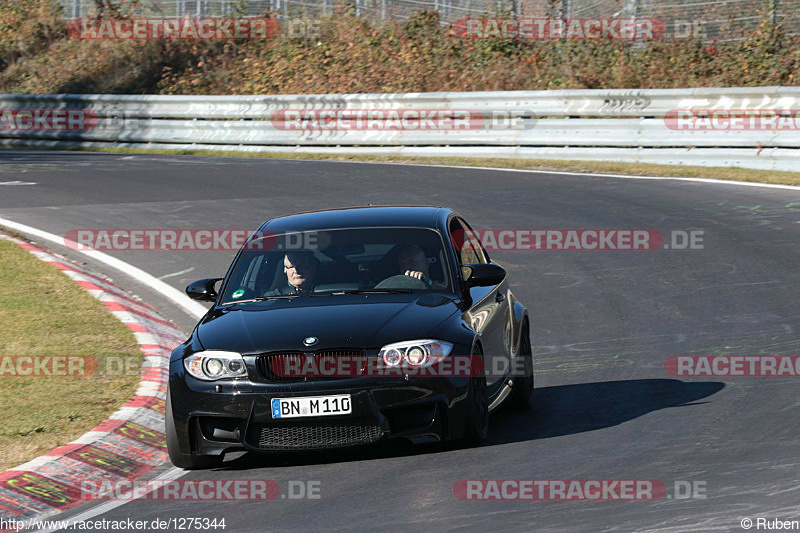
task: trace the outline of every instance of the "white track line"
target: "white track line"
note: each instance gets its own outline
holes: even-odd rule
[[[104,514],[116,508],[135,500],[121,499],[119,500],[111,500],[103,503],[93,508],[64,521],[70,524],[90,520],[99,515]],[[171,467],[171,468],[151,480],[173,480],[181,477],[190,471]],[[142,497],[153,490],[157,484],[152,483],[145,485],[142,489]],[[61,529],[48,528],[35,531],[34,533],[52,533]],[[58,520],[53,517],[53,521]]]
[[[206,314],[207,310],[204,306],[192,300],[183,293],[148,273],[130,264],[102,252],[90,249],[88,250],[78,249],[78,244],[63,237],[0,217],[0,226],[43,239],[60,245],[69,247],[127,275],[155,290],[177,305],[193,318],[198,319]]]
[[[733,186],[745,186],[795,190],[800,191],[800,186],[719,180],[702,178],[675,177],[635,176],[628,175],[518,169],[486,167],[390,163],[356,162],[364,164],[390,164],[436,168],[449,168],[471,170],[482,170],[547,174],[650,180],[675,180]],[[175,303],[194,318],[200,318],[206,313],[206,309],[169,285],[140,269],[125,262],[95,250],[77,250],[148,285]],[[6,219],[0,217],[0,225],[50,241],[60,245],[67,246],[67,240],[60,236]],[[87,520],[130,502],[132,500],[108,501],[70,519],[72,523],[82,520]],[[189,472],[172,467],[154,479],[160,480],[177,479]],[[56,529],[37,530],[37,533],[53,533]]]
[[[96,250],[76,250],[126,274],[157,291],[176,304],[185,311],[193,318],[198,319],[208,311],[201,305],[195,302],[179,291],[144,271],[123,261]],[[11,229],[65,246],[69,241],[60,236],[0,217],[0,225]],[[118,500],[103,503],[78,515],[71,519],[72,523],[76,521],[87,520],[130,502],[131,500]],[[190,472],[175,467],[171,467],[154,479],[161,480],[177,479]],[[50,533],[58,530],[52,529],[37,530],[37,533]]]
[[[729,180],[725,180],[706,178],[659,176],[647,176],[616,174],[593,173],[572,171],[564,171],[529,169],[504,168],[496,167],[443,165],[416,163],[377,162],[355,161],[337,161],[294,159],[286,159],[291,161],[304,162],[329,162],[347,164],[385,165],[412,166],[431,168],[448,168],[468,170],[483,170],[509,172],[579,176],[598,177],[624,179],[649,180],[668,180],[692,182],[731,186],[759,187],[800,191],[800,186]]]
[[[441,168],[447,168],[467,170],[484,170],[506,172],[597,177],[625,179],[652,180],[668,180],[694,182],[730,186],[741,186],[770,188],[800,191],[800,186],[707,178],[684,177],[678,176],[654,176],[566,171],[475,166],[414,163],[383,161],[304,159],[293,158],[288,157],[264,158],[271,161],[285,161],[305,163],[321,163],[375,165],[388,165],[408,167]],[[211,156],[199,154],[194,158],[201,159],[236,159],[242,161],[250,161],[256,158],[232,155],[220,156]],[[730,167],[742,170],[762,170],[760,169],[748,169],[736,167]],[[121,159],[128,159],[134,156],[129,156]],[[181,161],[172,158],[172,162]],[[142,152],[143,156],[148,154]],[[726,167],[721,170],[729,169]],[[589,160],[585,162],[593,162]]]

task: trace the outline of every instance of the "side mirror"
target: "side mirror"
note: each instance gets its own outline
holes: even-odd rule
[[[209,278],[196,281],[187,286],[185,290],[186,294],[192,299],[202,301],[215,301],[218,295],[215,288],[217,282],[224,278]]]
[[[492,286],[500,284],[506,278],[506,273],[505,269],[498,265],[493,263],[487,264],[472,264],[463,266],[463,272],[465,275],[467,287],[486,286]]]

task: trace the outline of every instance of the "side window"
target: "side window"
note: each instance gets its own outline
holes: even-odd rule
[[[457,259],[459,269],[463,263],[464,265],[464,259],[462,251],[466,240],[463,231],[464,230],[456,218],[451,220],[449,227],[450,238],[451,244],[455,252]]]
[[[477,236],[467,224],[459,219],[452,219],[450,226],[451,239],[459,261],[460,265],[471,264],[484,264],[488,262],[487,257]]]
[[[475,233],[469,225],[464,220],[459,221],[463,224],[470,238],[471,247],[474,251],[477,257],[476,264],[489,264],[489,257],[484,248],[477,233]]]

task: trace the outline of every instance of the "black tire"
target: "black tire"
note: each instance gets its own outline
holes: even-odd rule
[[[172,413],[170,394],[168,388],[166,398],[165,429],[167,448],[170,460],[174,466],[188,470],[203,469],[211,468],[222,463],[222,456],[200,456],[192,454],[185,454],[180,451],[179,440],[175,427],[174,420]]]
[[[508,400],[510,407],[515,410],[525,410],[530,409],[533,405],[534,373],[532,351],[528,323],[523,326],[522,336],[520,343],[519,357],[523,360],[524,375],[520,377],[514,377],[511,395]]]
[[[479,444],[486,440],[488,433],[489,414],[487,388],[485,373],[483,370],[479,376],[470,377],[468,382],[467,403],[463,441],[468,444]],[[482,357],[482,352],[477,348],[473,353],[473,357]]]

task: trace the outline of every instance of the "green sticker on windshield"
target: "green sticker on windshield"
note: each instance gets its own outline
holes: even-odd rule
[[[233,297],[234,299],[239,298],[244,295],[245,291],[240,289],[240,290],[235,291],[232,295],[232,299]]]

